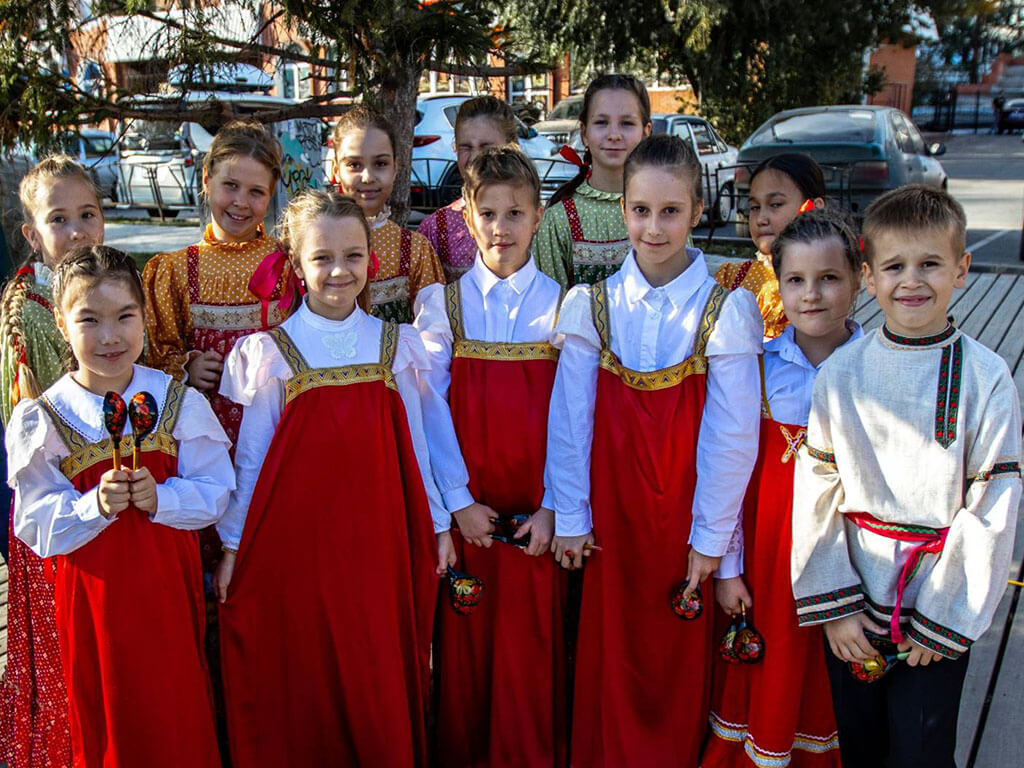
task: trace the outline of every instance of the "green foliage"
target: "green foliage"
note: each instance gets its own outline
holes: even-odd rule
[[[936,0],[929,5],[938,33],[938,40],[926,45],[924,56],[938,59],[949,69],[964,74],[970,83],[977,83],[988,70],[997,55],[1004,52],[1016,55],[1024,53],[1024,0]]]

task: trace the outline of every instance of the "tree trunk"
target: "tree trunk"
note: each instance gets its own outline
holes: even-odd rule
[[[378,97],[372,99],[368,93],[364,97],[370,104],[381,111],[392,124],[395,135],[395,156],[397,172],[391,199],[392,219],[403,227],[407,220],[410,209],[409,203],[413,132],[416,120],[416,106],[420,80],[423,70],[423,65],[414,61],[405,60],[389,73],[384,89]]]

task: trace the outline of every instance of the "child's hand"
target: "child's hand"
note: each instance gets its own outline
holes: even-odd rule
[[[186,367],[188,374],[188,384],[203,392],[214,390],[218,386],[223,368],[222,356],[215,351],[209,350],[193,357]]]
[[[541,507],[521,526],[514,536],[517,540],[530,533],[530,543],[524,550],[527,555],[534,556],[539,556],[549,551],[554,529],[554,510]]]
[[[99,512],[107,519],[111,519],[121,512],[128,508],[131,502],[131,489],[128,471],[110,469],[102,475],[98,489]]]
[[[880,635],[886,635],[886,630],[873,622],[863,613],[858,613],[827,622],[823,627],[832,652],[839,659],[846,662],[862,662],[878,655],[878,651],[868,640],[864,633],[865,629]]]
[[[564,568],[570,570],[582,568],[585,563],[584,559],[592,554],[593,550],[584,546],[593,545],[595,540],[592,532],[579,536],[554,536],[551,543],[551,549],[557,562]]]
[[[907,637],[904,642],[898,645],[898,651],[910,651],[906,661],[909,666],[914,667],[919,665],[926,666],[931,663],[941,661],[944,657],[940,654],[935,653]]]
[[[129,472],[131,503],[142,511],[152,515],[157,511],[157,495],[155,479],[146,467]]]
[[[687,586],[684,592],[684,597],[688,597],[696,590],[700,583],[706,580],[720,565],[721,557],[713,557],[702,554],[691,547],[688,557]]]
[[[232,551],[224,550],[223,555],[213,575],[213,586],[218,602],[222,603],[226,602],[227,596],[227,591],[232,579],[234,567],[237,557],[237,553]]]
[[[448,567],[454,567],[457,560],[456,553],[450,531],[445,531],[436,535],[438,548],[438,564],[435,571],[439,575],[444,575]]]
[[[715,594],[717,602],[725,613],[731,616],[737,615],[741,611],[740,602],[749,608],[752,604],[752,598],[742,578],[738,576],[737,577],[715,580]]]
[[[470,543],[480,547],[489,548],[493,542],[491,535],[495,529],[492,521],[498,518],[497,513],[491,508],[483,504],[473,503],[453,513],[463,537]]]

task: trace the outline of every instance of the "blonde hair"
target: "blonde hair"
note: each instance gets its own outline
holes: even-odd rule
[[[250,157],[266,167],[273,177],[272,187],[281,179],[282,148],[278,139],[259,122],[248,120],[235,120],[228,123],[217,132],[204,159],[203,170],[206,176],[212,176],[218,163],[232,157]]]
[[[310,189],[299,194],[292,199],[282,214],[278,227],[278,237],[292,261],[298,260],[298,251],[302,235],[313,222],[323,217],[338,218],[353,218],[359,222],[366,237],[368,253],[370,248],[370,230],[363,212],[356,201],[332,190]],[[359,305],[365,312],[370,310],[370,280],[368,279],[357,299]]]
[[[34,218],[36,199],[46,183],[58,179],[77,179],[89,187],[96,196],[98,207],[101,202],[101,195],[92,176],[87,169],[71,157],[64,154],[55,154],[46,157],[37,163],[22,179],[19,185],[19,199],[23,217],[26,223]]]
[[[487,119],[493,122],[502,134],[505,143],[512,144],[517,142],[516,123],[514,114],[510,106],[505,102],[491,95],[484,95],[464,101],[457,112],[454,130],[457,139],[460,127],[465,121],[476,119]]]
[[[522,185],[532,192],[534,205],[540,206],[541,183],[535,166],[516,144],[497,147],[489,147],[474,158],[465,169],[463,192],[467,201],[474,205],[481,189],[488,185],[501,184]]]
[[[947,191],[919,184],[908,184],[888,192],[873,201],[866,211],[863,225],[864,257],[870,266],[874,257],[874,239],[882,231],[908,231],[915,232],[934,229],[944,229],[949,231],[954,254],[958,256],[966,250],[966,217],[961,205]]]

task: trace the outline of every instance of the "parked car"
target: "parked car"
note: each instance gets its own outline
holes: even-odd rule
[[[109,198],[111,202],[118,202],[119,160],[116,135],[107,131],[83,128],[77,133],[65,133],[60,138],[61,149],[74,158],[89,170],[103,198]]]
[[[910,183],[920,183],[944,189],[949,185],[947,175],[936,157],[945,153],[945,146],[940,143],[926,144],[911,120],[899,109],[880,106],[841,105],[801,108],[780,112],[761,125],[740,148],[735,180],[737,195],[744,202],[749,193],[750,169],[766,158],[784,152],[802,152],[814,158],[823,167],[827,195],[848,208],[855,218],[861,218],[869,204],[883,192]],[[737,235],[747,235],[744,221],[737,225]]]
[[[417,104],[416,123],[414,129],[410,206],[415,210],[432,211],[453,201],[461,194],[462,181],[457,166],[454,145],[454,126],[459,107],[472,96],[431,96],[420,98]],[[517,135],[520,147],[535,163],[542,182],[542,197],[547,198],[564,182],[576,175],[576,167],[558,157],[559,146],[517,119]]]
[[[543,121],[536,122],[533,127],[542,135],[558,145],[567,144],[571,146],[576,143],[579,133],[579,117],[582,112],[583,100],[583,95],[573,95],[565,98],[558,102]]]
[[[998,135],[1020,129],[1024,129],[1024,98],[1015,98],[1006,101],[999,116],[997,129]]]
[[[708,121],[697,115],[671,113],[652,113],[652,133],[675,135],[690,143],[701,163],[704,179],[704,193],[705,209],[709,222],[722,223],[730,221],[736,202],[734,177],[738,151],[736,147],[727,144]]]

